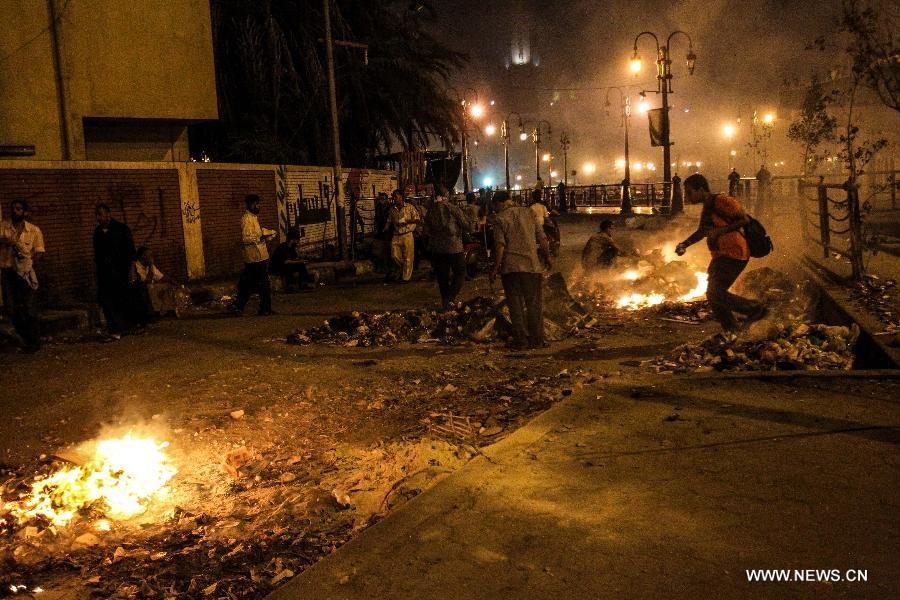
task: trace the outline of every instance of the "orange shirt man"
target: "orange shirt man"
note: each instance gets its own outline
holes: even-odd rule
[[[737,324],[733,311],[746,315],[745,326],[768,315],[768,309],[760,303],[729,292],[730,288],[746,267],[750,257],[748,245],[742,229],[749,221],[739,201],[732,197],[722,194],[711,194],[706,178],[699,174],[694,174],[684,180],[685,199],[689,203],[703,205],[698,229],[676,247],[676,254],[683,255],[689,246],[705,238],[712,257],[708,270],[709,277],[707,295],[713,314],[726,331],[737,330]]]

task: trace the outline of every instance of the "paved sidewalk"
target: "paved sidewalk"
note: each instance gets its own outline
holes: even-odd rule
[[[630,598],[838,597],[895,598],[900,596],[900,528],[897,491],[900,487],[900,406],[900,381],[826,377],[758,379],[645,377],[642,384],[612,377],[607,384],[584,388],[361,535],[272,594],[270,600],[334,598]],[[745,569],[867,569],[867,583],[748,583]]]

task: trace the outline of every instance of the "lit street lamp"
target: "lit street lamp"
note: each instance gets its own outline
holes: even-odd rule
[[[688,34],[680,30],[676,30],[669,35],[665,44],[661,46],[658,38],[654,33],[647,31],[642,32],[636,36],[634,43],[631,69],[636,74],[641,70],[641,61],[638,51],[638,40],[645,35],[651,36],[656,43],[657,53],[657,93],[662,93],[662,115],[661,132],[663,149],[664,185],[665,203],[669,203],[671,191],[671,151],[668,94],[672,92],[671,85],[672,75],[671,71],[670,46],[672,38],[679,33],[688,38],[689,46],[686,62],[689,74],[693,74],[696,58],[692,48],[692,40]],[[673,214],[683,211],[681,195],[675,195],[676,204],[672,203],[670,210]]]
[[[468,88],[462,96],[452,87],[462,107],[464,125],[462,132],[462,174],[464,182],[464,193],[468,194],[471,190],[469,161],[468,132],[472,119],[477,119],[484,115],[484,107],[478,101],[477,92],[472,88]]]
[[[545,120],[540,120],[536,121],[527,121],[519,125],[524,126],[530,123],[534,124],[531,135],[535,148],[535,171],[536,181],[541,179],[540,172],[541,152],[540,154],[541,136],[541,130],[542,126],[546,125],[546,132],[549,136],[552,132],[551,124]]]
[[[622,113],[622,125],[624,128],[624,148],[625,156],[624,163],[625,169],[622,196],[622,201],[620,209],[622,215],[630,215],[632,212],[632,205],[630,195],[629,136],[629,124],[631,112],[630,100],[627,94],[619,87],[608,88],[606,94],[605,107],[608,115],[610,106],[609,95],[610,90],[615,89],[619,94]]]

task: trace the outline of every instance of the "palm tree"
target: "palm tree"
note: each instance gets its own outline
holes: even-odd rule
[[[330,161],[330,127],[324,59],[322,6],[320,0],[212,0],[212,21],[221,122],[198,128],[194,141],[210,145],[209,153],[219,160],[277,163],[324,164]],[[335,58],[342,155],[346,164],[368,166],[374,156],[399,145],[405,149],[425,146],[434,138],[456,143],[462,123],[458,105],[446,92],[446,81],[468,58],[442,45],[427,30],[436,15],[428,4],[393,0],[333,0],[334,38],[368,44],[368,50],[336,46]]]

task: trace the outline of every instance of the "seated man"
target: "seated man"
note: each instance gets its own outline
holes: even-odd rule
[[[293,281],[295,276],[300,289],[310,289],[312,285],[305,263],[300,259],[298,250],[300,235],[296,228],[291,228],[288,232],[286,241],[282,243],[274,250],[270,262],[270,273],[283,277],[285,293],[290,293],[294,292]]]
[[[151,250],[147,247],[143,246],[137,249],[135,267],[139,289],[140,300],[143,304],[143,314],[151,317],[169,314],[178,315],[175,287],[156,266]]]
[[[613,223],[608,219],[601,222],[599,231],[591,235],[582,252],[582,267],[586,274],[590,274],[600,269],[607,269],[613,266],[616,258],[622,251],[612,238]]]

